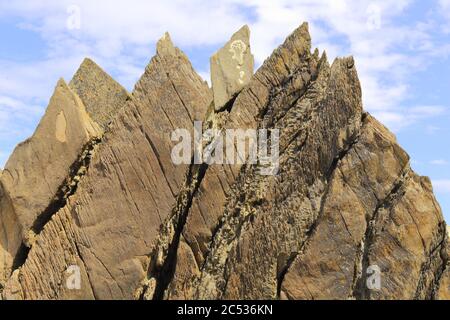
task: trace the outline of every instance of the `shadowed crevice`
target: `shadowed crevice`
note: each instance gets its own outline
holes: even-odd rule
[[[189,168],[189,172],[186,181],[186,185],[191,187],[186,190],[181,192],[177,200],[177,213],[173,225],[175,232],[174,236],[167,250],[167,254],[163,264],[160,267],[153,265],[149,273],[148,278],[156,278],[156,285],[153,297],[153,300],[160,300],[164,299],[164,295],[174,276],[176,268],[178,251],[181,235],[189,213],[195,195],[205,175],[208,168],[208,164],[201,164],[199,165],[193,165]],[[156,261],[157,250],[155,250],[152,261]]]
[[[366,283],[368,277],[367,270],[369,266],[369,262],[370,250],[376,240],[376,231],[377,233],[376,225],[380,218],[382,211],[392,208],[394,201],[403,195],[404,187],[409,178],[410,167],[408,162],[398,180],[394,184],[391,190],[384,199],[381,200],[377,205],[372,216],[367,221],[367,226],[361,246],[362,252],[360,259],[361,259],[361,274],[355,274],[356,278],[353,282],[355,284],[353,290],[352,297],[358,300],[363,300],[370,299],[370,290],[367,288]]]
[[[68,175],[57,191],[53,199],[44,211],[38,215],[31,227],[30,231],[34,234],[33,237],[37,237],[56,213],[66,206],[68,198],[77,192],[78,185],[82,177],[87,173],[92,157],[94,148],[103,140],[100,138],[93,138],[84,146],[80,156],[70,167]],[[22,242],[22,243],[13,260],[13,264],[11,273],[25,264],[32,246],[28,238],[28,243]]]

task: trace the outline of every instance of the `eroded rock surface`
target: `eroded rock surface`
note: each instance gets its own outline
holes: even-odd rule
[[[75,192],[80,178],[86,171],[86,163],[90,161],[90,154],[93,148],[101,139],[104,130],[119,108],[129,98],[126,90],[116,82],[91,60],[85,59],[68,86],[62,79],[58,83],[45,114],[32,137],[17,146],[4,168],[6,173],[0,180],[6,196],[0,199],[0,212],[3,216],[2,223],[0,251],[2,255],[0,284],[3,284],[13,270],[21,266],[27,257],[29,249],[45,225],[66,201],[67,197]]]
[[[210,62],[211,81],[214,94],[214,100],[215,110],[220,110],[243,88],[249,83],[253,75],[254,63],[254,59],[250,47],[250,29],[245,25],[233,35],[223,48],[222,48],[211,57]]]
[[[157,51],[130,96],[90,60],[86,60],[64,92],[73,96],[92,124],[84,138],[89,142],[66,163],[81,163],[75,182],[76,188],[66,195],[66,201],[30,240],[22,218],[14,209],[15,197],[4,177],[10,175],[6,167],[0,179],[2,248],[6,248],[2,257],[4,286],[2,296],[8,299],[450,299],[449,247],[447,227],[428,178],[419,176],[411,170],[407,153],[399,146],[393,134],[363,109],[360,85],[353,57],[340,58],[329,64],[326,55],[313,50],[307,24],[303,24],[284,41],[253,75],[253,58],[250,51],[248,27],[243,27],[211,60],[213,91],[197,75],[185,55],[173,45],[167,33],[158,43]],[[192,133],[194,120],[205,120],[202,127],[218,129],[225,136],[225,129],[279,129],[279,169],[276,175],[261,175],[262,164],[174,164],[171,157],[173,129],[184,128]],[[66,144],[73,139],[68,129],[73,122],[50,103],[53,145]],[[12,252],[23,243],[31,247],[20,263],[14,265]],[[71,286],[71,272],[78,267],[81,287],[75,290]],[[34,201],[33,190],[23,196],[26,201]],[[31,217],[41,211],[31,210]],[[213,142],[206,139],[204,147]]]
[[[102,135],[99,127],[89,116],[80,98],[68,87],[64,81],[60,80],[57,85],[46,112],[39,125],[32,137],[18,145],[6,164],[0,181],[3,191],[7,195],[2,197],[0,208],[2,216],[2,224],[0,249],[2,258],[1,265],[2,282],[8,277],[13,265],[20,264],[25,246],[29,248],[34,241],[35,234],[39,233],[46,220],[50,218],[54,207],[59,205],[58,193],[64,184],[73,164],[77,161],[85,146],[93,139]]]
[[[65,271],[72,265],[79,266],[82,274],[87,274],[82,296],[86,298],[107,299],[131,299],[141,280],[145,278],[145,273],[148,262],[147,256],[152,250],[159,227],[174,205],[176,196],[184,181],[186,166],[175,166],[169,157],[173,144],[169,133],[177,127],[192,128],[195,117],[205,112],[211,101],[211,93],[207,86],[195,72],[184,54],[172,44],[167,33],[157,44],[157,54],[149,64],[126,104],[122,107],[98,145],[94,149],[87,173],[80,182],[76,193],[45,227],[36,244],[32,248],[17,277],[6,284],[5,294],[15,298],[38,299],[66,298],[68,293],[71,298],[79,298],[80,292],[65,290]]]
[[[124,104],[128,97],[128,92],[118,83],[100,68],[95,62],[88,58],[86,58],[81,65],[68,85],[80,98],[83,102],[87,111],[93,120],[100,125],[103,130],[106,129],[107,125],[112,121],[115,115]]]

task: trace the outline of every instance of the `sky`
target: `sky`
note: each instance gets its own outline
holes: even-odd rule
[[[246,23],[251,28],[251,47],[258,67],[284,39],[304,21],[309,22],[314,47],[326,52],[330,60],[338,56],[354,55],[363,91],[364,107],[396,134],[399,142],[410,155],[412,168],[419,174],[430,177],[447,221],[450,219],[450,0],[421,1],[405,0],[362,1],[350,0],[248,0],[244,1],[176,0],[169,1],[135,0],[120,1],[62,0],[55,1],[35,0],[0,0],[0,169],[4,165],[15,146],[33,133],[46,107],[59,77],[69,81],[84,57],[90,57],[130,91],[155,52],[155,43],[168,30],[175,44],[188,55],[197,71],[205,80],[209,80],[209,57],[226,42],[233,33]]]

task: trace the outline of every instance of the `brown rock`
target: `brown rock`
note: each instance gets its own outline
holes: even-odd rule
[[[352,59],[339,59],[329,68],[325,57],[319,60],[316,52],[311,55],[307,28],[304,24],[270,57],[236,99],[226,120],[225,128],[280,127],[280,174],[275,177],[261,177],[254,166],[210,166],[195,195],[182,234],[197,260],[188,268],[187,260],[192,254],[182,241],[178,250],[174,275],[168,283],[165,298],[177,298],[181,288],[185,288],[183,298],[270,299],[277,298],[300,299],[394,299],[398,297],[410,299],[429,299],[446,296],[447,280],[446,266],[448,259],[440,253],[447,240],[443,236],[443,216],[433,196],[429,179],[420,178],[411,171],[408,156],[398,145],[393,135],[373,118],[362,113],[359,85]],[[376,266],[381,270],[381,288],[377,291],[368,288],[369,271]],[[379,237],[379,232],[389,232],[386,223],[393,225],[390,233]],[[400,247],[391,252],[389,241]],[[190,280],[198,274],[197,266],[202,266],[196,280]],[[373,254],[378,246],[384,250]],[[396,214],[403,219],[397,222]]]
[[[359,284],[363,267],[363,258],[370,236],[368,229],[377,211],[390,196],[395,192],[396,186],[403,182],[403,173],[409,172],[408,157],[404,151],[399,148],[394,137],[380,124],[369,115],[365,120],[358,140],[342,159],[338,163],[330,182],[328,190],[323,201],[322,209],[315,223],[312,233],[292,262],[292,265],[288,264],[281,290],[289,299],[334,299],[359,298]]]
[[[176,128],[192,128],[194,119],[204,112],[211,101],[211,95],[208,87],[195,72],[184,54],[172,44],[167,34],[158,42],[156,55],[137,84],[130,100],[121,108],[99,145],[95,148],[86,174],[79,183],[76,194],[69,198],[69,203],[47,224],[20,271],[22,292],[21,296],[27,299],[48,299],[65,298],[68,290],[64,290],[63,271],[75,263],[87,273],[86,291],[70,298],[88,298],[92,295],[97,299],[132,299],[141,281],[145,278],[148,256],[152,252],[160,226],[175,204],[175,197],[183,183],[186,166],[175,166],[170,159],[170,151],[174,144],[169,134]],[[59,235],[58,224],[71,233]],[[70,256],[66,253],[69,247],[75,247]],[[4,290],[8,290],[9,282]]]
[[[448,234],[447,237],[447,246],[445,250],[441,250],[440,255],[441,253],[441,256],[447,259],[447,264],[442,267],[440,275],[440,279],[439,279],[437,292],[435,292],[436,296],[435,298],[441,300],[450,300],[450,263],[448,258],[450,253],[450,245],[448,241]],[[447,225],[447,231],[449,227]]]
[[[448,231],[428,178],[417,176],[410,167],[408,156],[387,128],[363,111],[360,86],[353,57],[337,59],[330,66],[324,53],[320,58],[317,48],[313,53],[307,24],[303,24],[287,38],[252,77],[253,60],[250,51],[230,57],[228,48],[236,39],[248,46],[248,28],[244,27],[211,60],[214,95],[195,72],[184,54],[173,45],[167,33],[158,43],[156,53],[130,96],[89,60],[85,61],[71,83],[72,90],[63,85],[64,108],[73,99],[82,110],[84,105],[93,119],[80,124],[93,123],[87,145],[77,151],[69,150],[74,158],[65,165],[76,163],[76,173],[62,175],[70,190],[55,199],[62,199],[36,232],[25,223],[27,214],[17,214],[17,193],[5,176],[17,175],[26,187],[38,180],[32,158],[27,156],[21,170],[34,168],[26,178],[18,170],[4,171],[0,179],[1,221],[3,279],[8,279],[1,293],[7,299],[384,299],[450,299]],[[273,175],[261,175],[262,164],[174,164],[170,156],[175,143],[169,134],[178,128],[186,128],[192,134],[194,120],[202,120],[207,110],[203,129],[215,128],[225,135],[225,129],[279,129],[279,170]],[[72,123],[50,104],[41,129],[52,126],[52,141],[38,150],[69,143],[73,138],[67,129]],[[238,85],[233,63],[248,71],[248,78]],[[34,192],[22,187],[25,192],[21,200],[35,203]],[[44,172],[51,175],[63,170],[60,159],[50,163],[56,170]],[[106,131],[101,139],[96,138],[96,120]],[[19,247],[22,242],[33,245],[29,251]],[[203,141],[203,147],[211,146],[212,140]],[[239,141],[233,140],[231,147],[236,149]]]
[[[290,70],[284,69],[278,73],[279,67],[283,64],[283,55],[291,55],[293,59],[287,60],[289,69],[294,70],[300,62],[293,53],[286,50],[297,50],[301,52],[309,52],[310,46],[306,24],[287,40],[285,44],[276,50],[257,72],[248,86],[241,93],[236,100],[228,117],[226,128],[238,128],[243,129],[256,128],[257,124],[255,117],[259,112],[271,105],[270,92],[282,89],[281,85],[289,76]],[[237,178],[241,165],[211,166],[206,173],[198,193],[194,199],[183,233],[186,240],[192,247],[199,265],[203,264],[212,234],[222,217],[228,195],[231,193],[231,189]],[[300,75],[290,83],[290,88],[280,95],[278,99],[295,99],[296,90],[300,91],[305,90],[307,83],[302,80]],[[318,57],[314,57],[304,65],[312,75],[311,78],[317,76]],[[272,83],[262,82],[259,79],[272,79],[265,76],[276,73],[279,78]]]
[[[64,81],[60,79],[45,114],[32,137],[17,146],[5,166],[4,172],[1,177],[2,193],[8,194],[1,199],[0,210],[2,215],[0,252],[3,258],[0,267],[0,284],[8,277],[13,265],[19,263],[24,246],[31,246],[34,234],[40,231],[42,224],[49,216],[52,206],[57,205],[54,198],[63,185],[71,167],[75,163],[86,144],[101,133],[99,126],[91,120],[78,96],[66,85]]]
[[[106,129],[107,125],[111,122],[117,112],[125,103],[129,96],[126,90],[106,73],[94,62],[90,59],[86,58],[81,65],[70,82],[69,87],[78,95],[85,105],[86,110],[94,121],[100,125],[102,129]]]

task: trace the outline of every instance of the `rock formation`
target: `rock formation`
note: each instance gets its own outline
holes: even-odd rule
[[[254,63],[254,59],[250,47],[250,31],[248,26],[244,26],[232,36],[225,46],[213,55],[210,60],[211,79],[213,91],[215,110],[218,111],[224,108],[238,93],[241,90],[249,83],[253,75]]]
[[[118,110],[123,106],[128,97],[127,91],[119,84],[115,81],[96,64],[91,60],[86,58],[81,65],[70,82],[69,87],[78,95],[85,105],[86,110],[94,121],[104,130],[113,119]]]
[[[78,170],[76,163],[80,155],[88,144],[95,138],[99,137],[101,133],[97,124],[91,120],[81,99],[68,87],[64,81],[60,80],[57,85],[46,112],[32,137],[17,146],[7,163],[1,179],[2,190],[5,195],[1,200],[2,224],[11,225],[3,228],[0,248],[2,259],[0,269],[3,281],[10,271],[12,265],[20,263],[26,247],[30,247],[37,235],[50,217],[51,212],[68,192],[74,182],[67,180],[70,171]]]
[[[91,60],[85,60],[68,86],[61,80],[33,137],[18,146],[0,175],[0,289],[3,299],[450,299],[450,287],[448,231],[428,178],[419,176],[411,170],[408,156],[388,129],[363,110],[360,86],[353,58],[338,58],[330,65],[325,54],[312,49],[307,24],[303,24],[286,39],[254,74],[248,27],[244,26],[211,59],[212,91],[195,72],[186,56],[174,46],[168,33],[158,42],[156,53],[130,95]],[[193,133],[196,120],[203,120],[203,129],[214,129],[224,136],[227,129],[270,129],[270,140],[275,141],[274,128],[279,130],[279,171],[273,175],[261,175],[262,163],[215,164],[197,163],[175,165],[170,153],[176,142],[170,133],[181,127]],[[211,138],[203,140],[203,148],[210,148],[215,140]],[[80,286],[70,286],[75,269]],[[238,148],[234,140],[231,148]],[[195,158],[193,151],[187,157]]]

